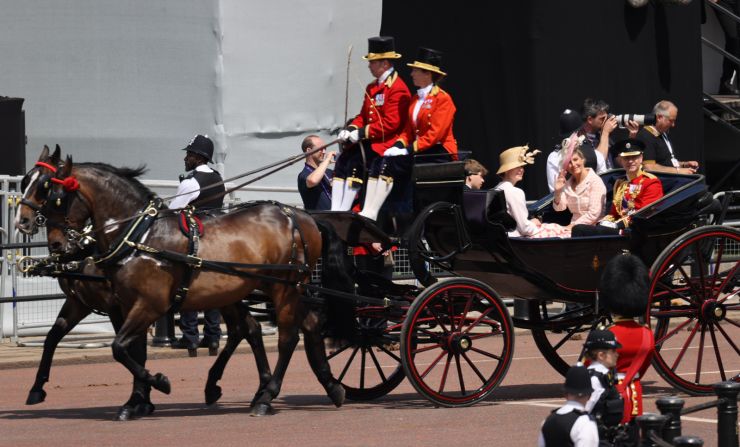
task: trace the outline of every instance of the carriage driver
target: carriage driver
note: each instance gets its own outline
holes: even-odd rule
[[[613,197],[610,211],[597,226],[585,225],[577,225],[572,228],[572,237],[608,234],[620,234],[623,229],[629,227],[632,215],[642,208],[654,202],[663,196],[662,182],[655,175],[645,172],[642,167],[644,146],[642,141],[635,139],[626,139],[615,144],[612,148],[614,155],[619,159],[627,176],[616,181],[613,188]]]
[[[368,54],[362,58],[368,61],[368,67],[375,80],[366,87],[361,111],[351,122],[348,127],[339,133],[338,138],[354,145],[343,151],[336,161],[332,186],[332,211],[346,211],[351,209],[354,200],[362,186],[365,167],[369,169],[375,159],[384,155],[398,138],[404,127],[410,100],[409,90],[394,68],[392,61],[402,56],[395,52],[394,37],[380,36],[368,38]],[[377,177],[368,180],[367,194],[372,194],[379,186]]]
[[[186,155],[184,159],[185,167],[189,174],[180,177],[180,182],[176,196],[169,205],[170,209],[182,208],[191,203],[200,209],[209,208],[219,208],[223,207],[225,188],[223,184],[204,191],[200,189],[222,182],[222,177],[218,172],[210,168],[207,163],[212,162],[214,148],[212,140],[206,135],[196,135],[185,149]],[[215,352],[218,348],[221,336],[220,315],[218,309],[205,310],[204,338],[200,342],[197,324],[197,311],[180,312],[180,327],[183,334],[182,338],[172,344],[172,348],[193,350],[199,347],[208,347],[211,352]]]

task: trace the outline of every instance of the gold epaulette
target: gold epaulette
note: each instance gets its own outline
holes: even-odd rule
[[[658,137],[660,136],[660,132],[653,126],[644,126],[644,129],[653,135],[653,136]]]
[[[441,92],[446,93],[445,91],[441,89],[438,85],[434,85],[430,92],[430,95],[436,95]]]
[[[398,73],[394,70],[394,72],[386,79],[384,83],[387,87],[391,87],[398,77]]]

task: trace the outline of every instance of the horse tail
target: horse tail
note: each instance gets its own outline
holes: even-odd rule
[[[322,237],[322,257],[321,288],[348,293],[354,293],[355,289],[354,275],[354,265],[350,261],[347,252],[347,245],[339,236],[330,222],[316,221]],[[324,328],[327,336],[337,340],[349,340],[357,331],[355,316],[356,302],[326,293],[319,294],[324,300],[324,306],[326,321]]]

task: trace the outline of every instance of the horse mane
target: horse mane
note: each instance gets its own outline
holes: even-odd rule
[[[75,164],[75,166],[89,168],[101,171],[121,177],[127,181],[135,190],[138,194],[148,198],[152,198],[156,196],[156,194],[140,182],[138,177],[144,174],[148,170],[145,165],[141,165],[135,168],[123,167],[119,168],[105,163],[94,162],[93,162]]]

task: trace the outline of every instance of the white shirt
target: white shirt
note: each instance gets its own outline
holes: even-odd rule
[[[591,382],[593,390],[591,396],[585,406],[586,411],[591,412],[605,390],[601,382],[597,376],[591,376]],[[599,362],[593,361],[588,368],[590,370],[595,370],[600,373],[605,375],[609,373],[609,369]]]
[[[169,205],[170,209],[182,208],[188,205],[188,204],[199,197],[201,185],[192,177],[181,181],[176,192],[177,197],[172,200]],[[215,172],[211,168],[204,164],[196,167],[194,171],[209,173]]]
[[[507,181],[502,181],[493,189],[504,191],[507,207],[507,211],[515,220],[517,225],[516,229],[508,233],[509,237],[531,236],[537,233],[539,229],[536,225],[529,220],[524,191],[516,187],[511,183]]]
[[[575,447],[598,447],[599,441],[598,431],[596,423],[587,415],[582,415],[575,422],[570,432],[570,438]],[[566,414],[576,409],[584,412],[584,406],[577,402],[573,401],[567,401],[565,405],[556,411],[557,414]],[[540,430],[538,441],[538,447],[546,447],[545,440]],[[561,447],[559,446],[549,446],[552,447]]]
[[[415,124],[417,119],[420,108],[424,101],[426,97],[433,88],[434,84],[431,84],[426,87],[417,90],[417,94],[418,98],[414,107],[413,113],[412,117]]]
[[[550,192],[553,192],[555,188],[555,183],[562,167],[560,166],[562,162],[562,150],[555,150],[549,154],[547,160],[546,171],[548,187]],[[599,174],[607,170],[607,166],[603,156],[600,151],[594,151],[596,155],[597,163],[596,173]]]
[[[377,85],[381,85],[392,73],[394,70],[394,68],[392,67],[387,70],[378,78],[377,79]]]

